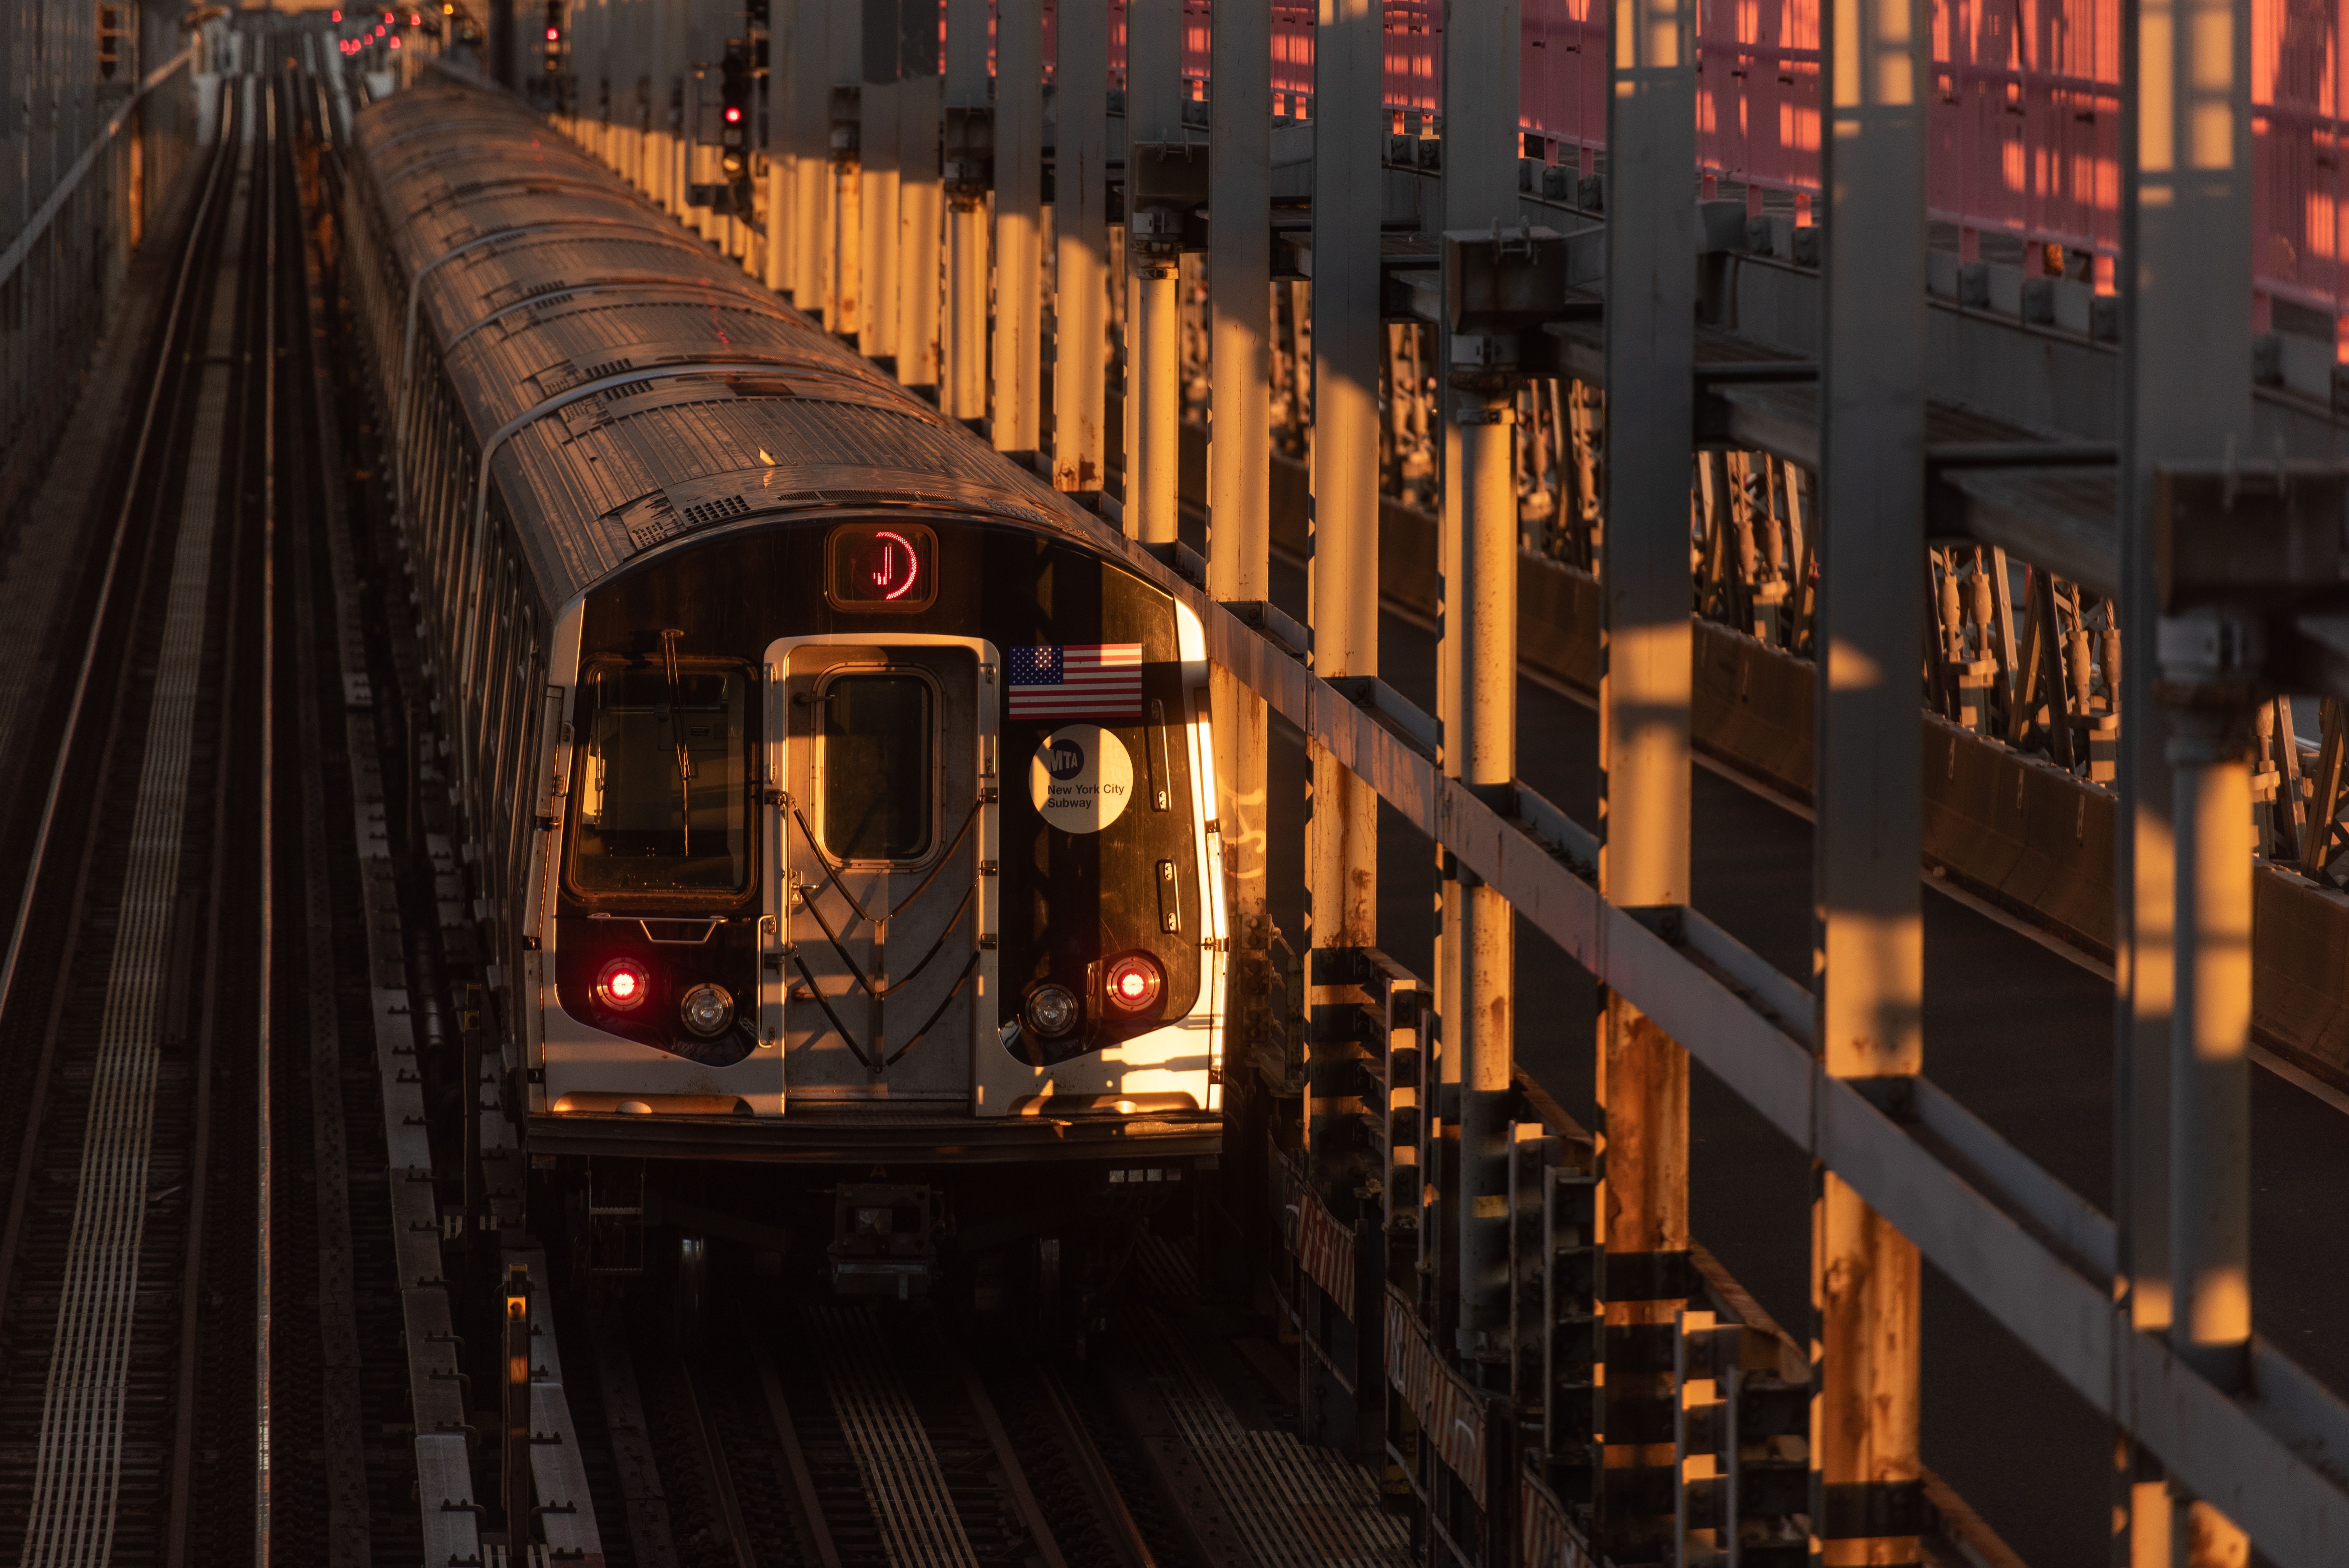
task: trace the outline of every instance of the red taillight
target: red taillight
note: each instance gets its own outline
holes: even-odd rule
[[[729,124],[739,123],[742,118],[742,110],[738,107],[729,106],[725,110],[725,119]]]
[[[645,965],[635,959],[622,958],[606,963],[599,975],[596,989],[597,1000],[609,1008],[619,1011],[632,1011],[642,1005],[650,989],[650,975]]]
[[[549,26],[545,31],[545,38],[550,43],[558,41],[560,36],[559,28]]]
[[[1115,1007],[1128,1013],[1140,1013],[1151,1007],[1158,999],[1163,982],[1158,966],[1146,957],[1133,955],[1118,960],[1109,969],[1104,986],[1108,1001]]]

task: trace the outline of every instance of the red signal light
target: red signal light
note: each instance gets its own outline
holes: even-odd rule
[[[1157,1001],[1163,984],[1158,966],[1146,957],[1133,955],[1121,959],[1112,965],[1107,976],[1105,988],[1108,1001],[1120,1010],[1130,1013],[1142,1013]]]
[[[551,43],[558,41],[560,36],[559,29],[554,26],[550,26],[545,29],[545,39]]]
[[[730,106],[725,108],[725,119],[730,124],[739,123],[742,118],[742,111],[739,107]]]
[[[596,986],[596,998],[606,1007],[618,1011],[632,1011],[642,1005],[650,990],[650,975],[645,965],[637,960],[624,957],[609,961],[600,972]]]
[[[401,47],[401,41],[398,36],[395,36],[389,38],[389,46],[394,49]]]
[[[338,9],[332,11],[331,20],[336,23],[339,24],[343,19],[342,12]]]

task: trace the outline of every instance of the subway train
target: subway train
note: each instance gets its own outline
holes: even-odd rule
[[[1220,1150],[1225,941],[1203,630],[1189,609],[1120,563],[1109,531],[769,293],[503,94],[430,77],[356,116],[343,190],[344,279],[390,449],[395,509],[465,838],[488,1010],[533,1168],[533,1228],[553,1202],[585,1265],[626,1273],[647,1226],[736,1236],[846,1291],[913,1296],[960,1274],[983,1295],[1014,1262],[1131,1237],[1138,1212],[1179,1215]]]

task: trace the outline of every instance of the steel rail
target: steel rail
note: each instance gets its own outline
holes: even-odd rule
[[[1033,1371],[1043,1399],[1047,1426],[1072,1464],[1078,1485],[1108,1531],[1121,1568],[1158,1568],[1155,1560],[1075,1405],[1051,1368],[1039,1365]]]
[[[1066,1560],[1039,1504],[999,1414],[976,1369],[966,1360],[958,1360],[957,1368],[968,1400],[1001,1469],[1005,1485],[1045,1568],[1067,1568]],[[1121,1511],[1124,1524],[1131,1528],[1131,1519]]]
[[[257,1116],[256,1229],[254,1561],[262,1564],[271,1561],[273,1396],[272,1369],[274,1205],[271,1002],[274,975],[274,841],[275,630],[275,480],[276,270],[274,253],[277,184],[270,181],[265,245],[268,249],[263,368],[263,468],[259,797],[257,808],[260,914],[256,962],[258,1092]],[[278,130],[275,95],[264,91],[267,149],[274,149]]]
[[[773,1362],[763,1342],[754,1334],[750,1336],[750,1348],[771,1419],[783,1449],[782,1464],[790,1482],[790,1498],[794,1522],[806,1545],[811,1549],[819,1568],[843,1568],[842,1560],[824,1515],[808,1461]]]
[[[219,1037],[220,983],[225,956],[222,932],[227,859],[220,851],[228,841],[233,747],[226,743],[233,717],[223,702],[222,743],[215,748],[210,859],[205,904],[202,1006],[196,1026],[194,1135],[189,1178],[190,1223],[181,1274],[180,1298],[183,1304],[198,1300],[206,1250],[210,1199],[214,1049]],[[170,1511],[167,1523],[165,1568],[187,1568],[196,1438],[195,1419],[200,1314],[183,1308],[180,1325],[173,1437],[169,1476]],[[243,573],[232,570],[222,613],[225,635],[221,678],[222,693],[237,691],[241,641],[237,634],[244,592]],[[234,563],[244,559],[246,517],[240,507],[232,521],[228,559]]]
[[[689,1362],[681,1355],[678,1357],[677,1369],[690,1413],[703,1463],[716,1499],[737,1568],[758,1568],[759,1558],[746,1522],[726,1454],[726,1447],[698,1391]]]

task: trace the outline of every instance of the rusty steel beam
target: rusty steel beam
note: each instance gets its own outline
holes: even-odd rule
[[[1689,479],[1693,453],[1696,213],[1674,173],[1695,161],[1695,7],[1685,0],[1636,0],[1613,40],[1608,113],[1608,310],[1602,321],[1608,521],[1599,546],[1603,630],[1599,696],[1600,812],[1597,882],[1608,901],[1627,907],[1672,908],[1691,903],[1690,838],[1692,650]],[[1602,985],[1597,1018],[1597,1097],[1601,1111],[1601,1221],[1607,1252],[1605,1458],[1598,1502],[1605,1550],[1636,1558],[1676,1528],[1671,1515],[1656,1512],[1654,1477],[1673,1468],[1671,1414],[1678,1402],[1670,1357],[1653,1353],[1689,1293],[1688,1061],[1685,1050],[1617,988]],[[1663,1540],[1665,1561],[1678,1561],[1678,1542]]]
[[[1465,787],[1482,795],[1505,797],[1512,791],[1516,746],[1517,504],[1515,467],[1515,335],[1471,334],[1452,321],[1448,400],[1456,454],[1458,504],[1446,510],[1458,535],[1445,552],[1459,567],[1447,580],[1443,630],[1449,681],[1441,693],[1444,756]],[[1477,879],[1446,878],[1445,936],[1454,954],[1459,986],[1441,1021],[1446,1052],[1457,1057],[1459,1164],[1455,1206],[1460,1295],[1457,1348],[1479,1381],[1496,1391],[1506,1388],[1510,1365],[1510,1102],[1516,1028],[1515,916],[1506,898]],[[1448,239],[1512,224],[1516,218],[1519,17],[1516,0],[1454,0],[1446,18],[1444,224]],[[1446,243],[1447,270],[1481,252]],[[1498,254],[1477,264],[1501,267]]]
[[[1320,679],[1369,680],[1378,674],[1379,240],[1383,58],[1380,0],[1320,0],[1316,41],[1314,208],[1316,265],[1311,292],[1315,429],[1311,469],[1314,502],[1308,586],[1313,669]],[[1371,949],[1377,943],[1377,796],[1369,784],[1322,748],[1309,746],[1310,788],[1306,866],[1310,1049],[1315,1055],[1352,1053],[1356,1011],[1349,965],[1324,959],[1328,949]],[[1315,1108],[1309,1108],[1308,1174],[1319,1184],[1334,1173],[1312,1139]]]
[[[1927,31],[1920,0],[1860,0],[1823,14],[1828,119],[1823,141],[1828,212],[1824,261],[1821,407],[1823,531],[1814,893],[1819,967],[1817,1049],[1826,1074],[1866,1086],[1888,1104],[1921,1068],[1924,959],[1920,884],[1920,763],[1914,735],[1924,558],[1925,165]],[[1818,1356],[1811,1459],[1824,1513],[1812,1522],[1825,1564],[1906,1563],[1918,1560],[1922,1476],[1918,1444],[1921,1266],[1917,1247],[1834,1169],[1819,1169],[1815,1191],[1811,1266]]]
[[[1220,602],[1263,602],[1270,596],[1270,232],[1266,224],[1222,223],[1209,226],[1210,406],[1216,416],[1206,453],[1209,592]],[[1231,1037],[1260,1047],[1270,1036],[1270,925],[1267,902],[1269,712],[1264,698],[1216,665],[1211,685],[1218,819],[1227,883],[1227,1015]],[[1267,211],[1270,191],[1270,0],[1222,0],[1211,35],[1210,211]],[[1246,1069],[1226,1067],[1226,1092]]]

